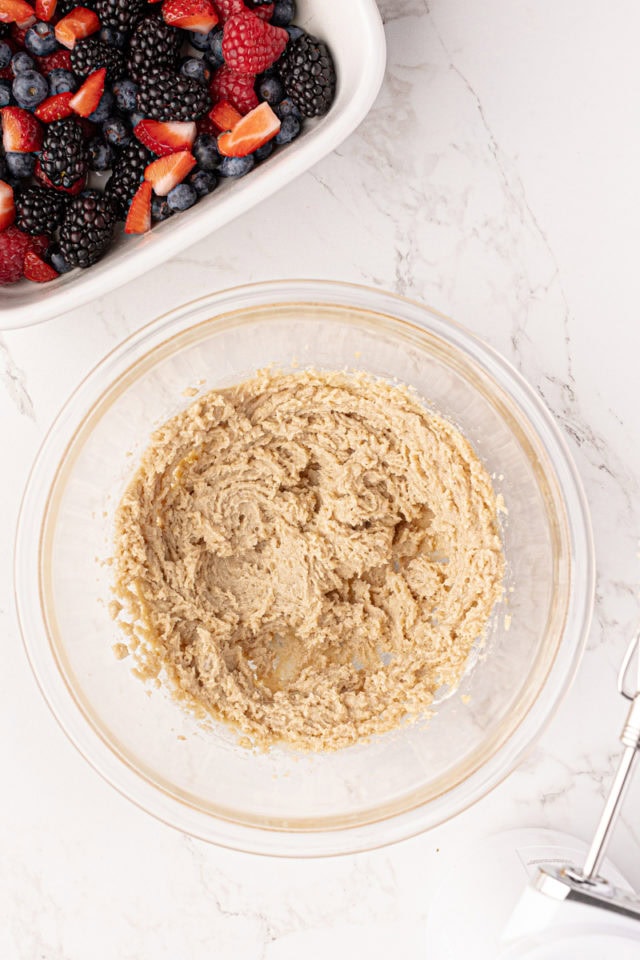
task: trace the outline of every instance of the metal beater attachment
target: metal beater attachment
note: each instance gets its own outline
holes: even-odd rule
[[[634,765],[640,749],[640,631],[631,642],[623,660],[618,677],[618,690],[631,704],[621,738],[624,750],[583,868],[579,869],[571,865],[541,868],[534,883],[538,890],[557,900],[573,900],[596,906],[640,920],[640,896],[613,886],[598,874],[606,853],[609,841],[618,819],[623,801],[632,776]]]

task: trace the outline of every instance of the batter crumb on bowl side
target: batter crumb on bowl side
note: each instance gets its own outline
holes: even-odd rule
[[[497,519],[497,500],[490,477],[465,438],[445,420],[429,412],[409,390],[366,375],[307,370],[291,373],[264,370],[248,381],[203,396],[155,432],[116,515],[115,594],[122,606],[118,619],[140,676],[167,678],[174,693],[208,715],[227,722],[260,747],[283,742],[308,751],[338,749],[427,714],[439,687],[457,688],[473,644],[484,637],[494,604],[501,597],[504,560]]]

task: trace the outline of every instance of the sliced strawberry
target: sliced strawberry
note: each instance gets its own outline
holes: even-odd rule
[[[35,165],[34,174],[35,178],[44,186],[51,189],[74,196],[80,193],[84,188],[86,184],[86,177],[81,177],[70,187],[55,186],[44,172],[41,167],[39,160],[37,160]]]
[[[8,183],[0,180],[0,231],[4,230],[14,222],[15,216],[15,209],[13,189]]]
[[[197,131],[196,125],[193,121],[185,122],[181,121],[169,122],[163,122],[150,119],[142,119],[134,128],[134,134],[142,143],[159,156],[164,156],[181,150],[190,149],[195,139]]]
[[[52,20],[55,14],[57,4],[57,0],[36,0],[35,7],[35,13],[38,20],[48,22]]]
[[[196,164],[196,160],[190,151],[185,150],[161,157],[148,165],[145,170],[144,179],[152,185],[155,194],[159,196],[166,196],[170,190],[183,181]]]
[[[35,152],[41,148],[43,132],[41,124],[30,112],[18,107],[5,107],[0,112],[2,119],[2,142],[5,152]]]
[[[87,117],[97,109],[104,91],[106,75],[106,68],[102,67],[91,73],[70,100],[70,106],[75,113],[83,117]]]
[[[145,181],[141,184],[133,198],[126,218],[124,232],[128,234],[138,234],[147,232],[151,227],[151,212],[152,190],[151,184]]]
[[[216,133],[232,130],[242,118],[242,114],[228,101],[218,101],[211,110],[208,115],[216,129]]]
[[[70,103],[73,97],[73,93],[69,92],[65,92],[52,96],[41,102],[35,110],[35,115],[41,120],[46,123],[65,118],[73,114],[73,110]]]
[[[46,76],[54,69],[61,69],[72,70],[70,55],[70,51],[61,49],[49,55],[34,58],[38,66],[39,72]]]
[[[55,25],[55,36],[59,43],[69,49],[73,49],[77,40],[83,39],[100,30],[100,20],[94,11],[78,5]]]
[[[243,116],[258,105],[259,101],[254,88],[255,82],[255,77],[249,74],[238,74],[226,66],[222,66],[215,73],[211,81],[209,89],[212,101],[215,103],[221,100],[228,100]]]
[[[21,28],[27,21],[31,19],[35,20],[35,11],[30,5],[22,0],[0,0],[0,22],[9,23],[18,23]]]
[[[233,157],[244,157],[256,150],[274,137],[280,130],[281,122],[267,102],[263,102],[240,120],[232,130],[219,136],[217,143],[221,155]]]
[[[24,272],[24,277],[30,281],[42,283],[51,281],[59,276],[55,269],[47,263],[36,253],[32,250],[28,250],[25,255],[23,268]]]
[[[162,10],[163,18],[168,25],[199,33],[207,34],[218,22],[219,16],[212,4],[207,0],[164,0]]]

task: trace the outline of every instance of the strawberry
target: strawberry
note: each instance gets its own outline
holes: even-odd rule
[[[39,160],[37,160],[35,165],[34,174],[35,178],[44,186],[50,189],[54,189],[72,196],[75,196],[83,190],[86,184],[86,177],[81,177],[70,187],[61,187],[55,186],[44,172],[41,167]]]
[[[274,9],[274,3],[269,3],[267,4],[263,4],[257,7],[253,8],[254,14],[261,19],[268,21],[270,21],[273,15]]]
[[[57,0],[36,0],[35,7],[35,13],[38,20],[48,22],[52,20],[55,14],[57,4]]]
[[[41,120],[46,123],[65,118],[73,114],[73,110],[70,103],[74,95],[70,92],[63,92],[63,93],[52,96],[41,102],[35,110],[35,115]]]
[[[91,73],[72,97],[69,104],[73,111],[82,117],[87,117],[96,110],[104,91],[106,74],[106,68],[102,67]]]
[[[61,45],[72,50],[77,40],[83,39],[100,30],[100,21],[94,11],[78,5],[55,25],[55,37]]]
[[[21,28],[30,19],[35,20],[35,11],[30,5],[22,0],[0,0],[0,22],[9,23],[17,23]]]
[[[228,100],[243,116],[258,105],[259,101],[254,88],[255,78],[248,74],[238,74],[224,65],[216,71],[209,87],[211,98],[214,103],[220,100]]]
[[[216,129],[216,133],[232,130],[237,123],[242,119],[242,116],[229,101],[218,101],[207,115]]]
[[[182,150],[162,157],[150,163],[146,168],[144,174],[144,179],[152,185],[154,193],[158,196],[166,196],[170,190],[183,181],[196,164],[196,160],[190,151]]]
[[[270,140],[279,132],[281,124],[280,120],[267,102],[263,102],[239,121],[231,131],[221,134],[217,141],[219,151],[223,156],[236,157],[243,157],[253,152]]]
[[[147,147],[160,157],[172,153],[191,148],[196,136],[197,130],[195,123],[179,121],[173,122],[163,122],[150,119],[142,119],[134,128],[134,135]]]
[[[163,18],[168,25],[203,34],[209,33],[218,22],[219,18],[217,12],[209,0],[164,0],[162,11]]]
[[[247,8],[243,0],[214,0],[214,4],[219,14],[220,19],[223,23],[231,17],[239,13],[245,12]]]
[[[28,250],[25,254],[23,268],[25,278],[31,281],[38,282],[48,282],[58,277],[59,275],[54,268],[47,263],[36,253],[32,250]]]
[[[15,218],[15,209],[13,189],[8,183],[0,180],[0,231],[3,231],[13,223]]]
[[[72,70],[70,55],[69,51],[61,49],[51,54],[40,57],[34,57],[38,67],[39,72],[46,76],[54,69],[61,69]]]
[[[151,184],[145,181],[140,186],[136,192],[130,205],[125,224],[124,232],[128,234],[138,234],[147,232],[151,227],[151,212],[152,190]]]
[[[34,152],[41,149],[43,132],[41,124],[30,112],[18,107],[5,107],[0,112],[2,119],[2,142],[5,152]]]
[[[248,10],[232,17],[224,24],[222,48],[226,66],[238,73],[255,75],[264,71],[278,59],[286,47],[289,37],[285,29],[272,26]]]

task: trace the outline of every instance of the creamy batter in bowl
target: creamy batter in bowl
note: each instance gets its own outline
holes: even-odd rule
[[[294,282],[247,287],[206,298],[160,319],[129,339],[96,368],[69,401],[44,444],[25,495],[16,550],[18,608],[27,651],[45,696],[69,736],[91,763],[121,791],[150,812],[185,831],[228,846],[275,854],[319,855],[363,849],[405,837],[443,821],[484,794],[511,770],[548,720],[570,683],[589,626],[593,588],[593,560],[587,513],[573,465],[552,418],[512,368],[461,328],[419,305],[377,291],[335,284]],[[430,723],[406,726],[337,751],[304,755],[284,746],[262,753],[247,749],[224,723],[202,722],[168,695],[162,684],[149,691],[112,652],[120,638],[109,609],[115,511],[155,428],[191,405],[200,392],[225,389],[249,378],[270,363],[282,370],[361,370],[373,377],[404,383],[467,438],[508,507],[502,531],[506,567],[504,600],[490,622],[486,645],[454,694],[438,703]]]

